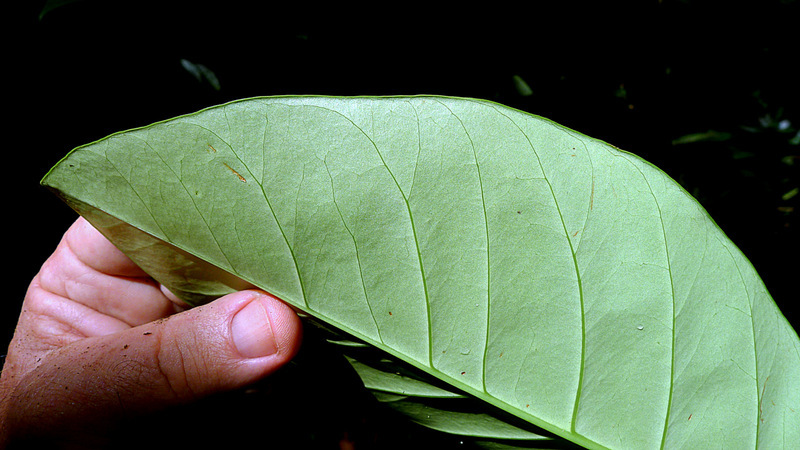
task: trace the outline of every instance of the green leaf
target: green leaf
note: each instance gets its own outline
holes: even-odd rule
[[[447,433],[487,439],[534,441],[548,441],[553,439],[548,436],[544,436],[509,424],[500,420],[489,414],[476,413],[469,410],[461,411],[459,401],[448,400],[436,406],[430,406],[424,401],[404,399],[400,399],[385,402],[393,409],[409,418],[414,422],[433,429]]]
[[[221,87],[220,83],[215,73],[203,64],[198,64],[182,58],[180,61],[182,67],[200,82],[207,82],[214,90],[219,91]]]
[[[77,3],[83,0],[46,0],[38,17],[40,21],[48,14],[54,10],[74,3]]]
[[[755,447],[784,448],[800,441],[800,340],[774,303],[752,266],[697,202],[664,173],[635,156],[541,118],[486,101],[437,97],[373,98],[279,97],[238,101],[106,138],[70,152],[42,181],[173,292],[195,303],[255,284],[329,325],[376,347],[461,391],[580,445],[595,448]]]
[[[403,397],[409,396],[431,398],[463,398],[462,394],[438,387],[403,373],[401,370],[389,370],[352,358],[348,358],[348,360],[363,382],[366,388],[371,390]],[[380,362],[391,367],[391,363],[385,364],[385,360]]]
[[[687,134],[672,141],[672,145],[677,145],[711,141],[725,141],[731,139],[731,134],[726,132],[721,132],[714,130],[710,130],[706,132]]]

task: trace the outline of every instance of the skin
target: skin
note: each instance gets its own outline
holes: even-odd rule
[[[81,217],[68,229],[55,251],[30,284],[0,378],[0,448],[46,443],[56,448],[107,445],[117,439],[125,439],[123,430],[169,408],[192,403],[210,395],[241,388],[263,379],[291,360],[301,346],[301,322],[293,310],[280,300],[258,290],[236,292],[191,310],[149,277]]]

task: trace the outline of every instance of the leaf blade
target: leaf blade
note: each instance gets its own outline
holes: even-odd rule
[[[537,117],[487,102],[433,97],[358,99],[286,97],[243,100],[112,137],[73,151],[42,180],[62,196],[97,209],[232,275],[269,291],[324,320],[481,399],[584,446],[677,446],[722,440],[767,444],[799,438],[797,409],[800,366],[797,336],[777,309],[751,265],[694,200],[662,172],[637,157]],[[720,436],[718,429],[738,430]]]

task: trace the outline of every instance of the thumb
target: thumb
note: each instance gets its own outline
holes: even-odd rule
[[[129,417],[148,413],[201,398],[211,394],[248,385],[273,372],[290,360],[300,347],[301,321],[289,306],[261,291],[242,291],[228,295],[208,304],[154,322],[102,337],[84,339],[48,353],[37,368],[29,372],[12,393],[12,430],[27,430],[26,435],[61,434],[92,434],[99,429],[111,429]]]

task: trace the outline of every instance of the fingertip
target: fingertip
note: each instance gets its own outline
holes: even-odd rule
[[[249,301],[236,312],[231,320],[231,336],[235,347],[242,357],[250,359],[254,358],[275,357],[278,364],[286,363],[295,355],[299,348],[302,336],[302,326],[299,318],[292,308],[279,299],[263,291],[257,290],[251,290],[241,293],[249,297]]]
[[[293,308],[281,300],[266,293],[261,301],[265,304],[269,316],[279,353],[290,359],[297,353],[302,341],[302,323],[298,315]]]

